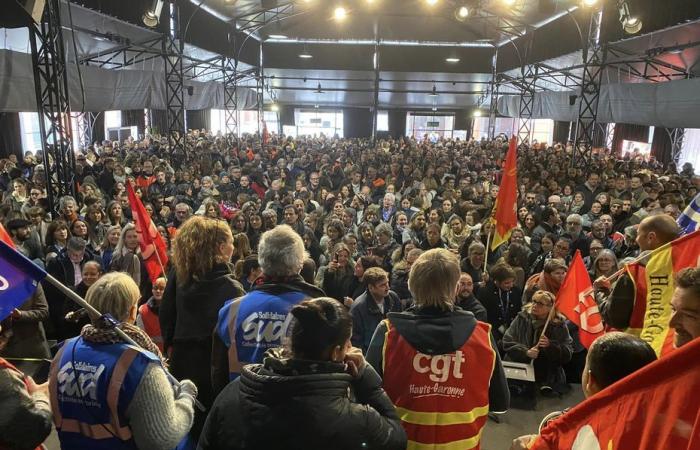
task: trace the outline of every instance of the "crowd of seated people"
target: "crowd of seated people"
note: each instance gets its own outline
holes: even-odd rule
[[[500,380],[500,359],[534,364],[540,393],[563,395],[571,382],[580,382],[586,359],[574,325],[550,310],[576,250],[584,257],[605,322],[618,329],[627,328],[634,294],[629,276],[611,284],[606,278],[642,251],[655,249],[679,235],[675,219],[696,194],[700,181],[689,164],[678,171],[672,162],[665,167],[655,160],[596,151],[586,167],[571,167],[571,146],[522,146],[518,151],[518,225],[505,243],[493,251],[488,245],[507,143],[505,139],[486,141],[392,139],[377,141],[320,137],[274,137],[264,144],[258,135],[226,136],[195,130],[187,134],[188,153],[171,156],[166,140],[156,136],[122,142],[105,141],[76,152],[75,175],[76,195],[56,198],[55,212],[48,206],[46,172],[41,151],[0,160],[0,220],[19,251],[81,297],[101,299],[97,290],[112,286],[134,297],[133,304],[98,301],[140,339],[156,357],[142,359],[139,376],[159,384],[149,364],[165,367],[178,379],[190,380],[161,403],[179,429],[170,429],[158,445],[153,435],[162,424],[148,423],[154,429],[112,430],[110,436],[143,448],[165,448],[189,435],[189,444],[214,449],[223,434],[264,425],[254,414],[235,423],[192,407],[195,395],[207,409],[251,404],[270,394],[256,380],[262,373],[299,384],[289,377],[350,370],[350,377],[335,380],[364,392],[355,399],[371,408],[376,428],[353,436],[381,448],[402,448],[406,441],[399,419],[386,403],[410,405],[410,400],[395,387],[381,386],[386,355],[377,355],[375,346],[390,341],[397,352],[407,352],[402,339],[417,347],[419,362],[461,352],[494,352],[496,364],[483,381]],[[51,284],[44,281],[30,298],[2,322],[0,357],[50,358],[69,344],[88,359],[90,342],[117,344],[110,332]],[[169,262],[153,283],[143,258],[126,188],[130,182],[167,246]],[[419,286],[412,275],[432,264],[454,272],[451,276],[426,276]],[[67,442],[80,442],[68,411],[58,435]],[[144,413],[126,410],[105,412],[110,420],[127,424]],[[438,324],[436,338],[409,330],[421,322]],[[507,394],[492,392],[479,400],[507,408]],[[241,436],[238,448],[264,448],[267,437],[250,444]],[[449,337],[462,341],[435,347],[431,340]],[[309,336],[328,336],[327,347],[318,347]],[[128,401],[143,402],[137,383]],[[472,332],[454,335],[454,327],[466,324]],[[554,316],[544,336],[538,333],[549,316]],[[325,361],[320,367],[309,367],[305,360]],[[322,448],[318,442],[304,441],[308,448]],[[298,341],[289,344],[282,338],[290,334]],[[415,430],[408,429],[408,440],[416,439]],[[479,323],[489,324],[484,337]],[[243,388],[255,382],[255,393]],[[228,388],[233,379],[242,387]],[[390,372],[392,381],[402,377]]]

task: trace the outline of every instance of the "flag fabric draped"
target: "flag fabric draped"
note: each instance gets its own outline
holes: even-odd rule
[[[670,302],[675,286],[674,275],[686,267],[696,267],[700,258],[700,230],[685,235],[653,251],[645,265],[638,263],[627,265],[626,269],[635,286],[635,301],[630,322],[630,327],[625,331],[637,335],[651,345],[659,356],[666,354],[673,350],[673,330],[669,328],[672,311]]]
[[[27,301],[37,288],[40,281],[46,276],[46,272],[37,266],[23,255],[8,245],[4,240],[0,239],[0,320],[4,319],[10,315],[14,309],[20,306]]]
[[[15,248],[15,245],[11,237],[2,224],[1,222],[0,224],[0,241],[2,241],[9,245],[11,248]]]
[[[491,241],[490,249],[494,250],[509,239],[512,229],[517,226],[517,169],[516,165],[517,161],[517,138],[513,136],[510,142],[508,151],[506,155],[505,163],[498,194],[494,207],[495,215],[495,224],[493,237]]]
[[[584,401],[547,425],[529,446],[531,450],[557,450],[561,449],[584,450],[692,450],[700,448],[700,410],[697,399],[700,388],[700,339],[696,339],[666,357],[662,358],[632,374]]]
[[[267,145],[269,143],[270,139],[270,134],[267,128],[266,122],[263,119],[262,124],[263,122],[262,141],[264,145]]]
[[[130,182],[127,182],[127,191],[136,230],[138,235],[141,254],[152,282],[164,274],[164,269],[168,263],[167,249],[162,237],[144,207],[141,201],[136,195]]]
[[[577,250],[564,280],[558,292],[555,303],[558,310],[579,328],[579,337],[582,345],[589,349],[595,339],[605,333],[601,315],[593,295],[593,288],[585,265],[579,250]]]
[[[700,193],[694,198],[680,215],[677,220],[677,222],[684,234],[691,233],[699,229],[700,229]]]

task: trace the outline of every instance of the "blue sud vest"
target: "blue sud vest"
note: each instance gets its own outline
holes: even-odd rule
[[[79,337],[65,341],[52,363],[49,381],[49,389],[54,421],[61,443],[62,448],[109,449],[137,449],[125,414],[149,363],[160,363],[159,359],[151,353],[125,343],[111,344],[100,344],[88,342]]]
[[[309,296],[303,292],[293,291],[276,295],[254,290],[241,298],[238,309],[232,308],[233,301],[229,302],[220,310],[216,330],[218,335],[229,350],[229,380],[239,377],[241,365],[262,362],[264,352],[268,349],[281,346],[283,339],[287,334],[291,317],[289,313],[291,308]]]

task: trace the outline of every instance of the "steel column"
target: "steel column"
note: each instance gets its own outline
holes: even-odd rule
[[[603,66],[605,62],[605,49],[600,44],[601,25],[603,13],[602,7],[591,13],[590,23],[587,41],[583,51],[583,77],[580,88],[579,108],[573,152],[572,165],[579,166],[589,160],[595,132]]]
[[[666,129],[672,144],[671,156],[672,160],[677,165],[679,162],[680,155],[682,151],[685,135],[685,128],[675,128],[673,129]]]
[[[372,142],[375,143],[377,134],[378,118],[379,93],[380,79],[379,60],[380,56],[379,49],[379,40],[377,39],[375,43],[374,52],[374,58],[373,62],[374,68],[374,89],[373,96],[372,119]]]
[[[497,104],[499,88],[497,81],[497,72],[498,50],[496,46],[492,60],[492,76],[490,86],[490,102],[489,109],[488,132],[488,139],[495,139],[495,133],[497,109]]]
[[[75,196],[75,159],[71,136],[72,130],[71,123],[66,60],[60,15],[60,0],[47,0],[41,23],[29,25],[36,98],[44,165],[47,179],[47,198],[51,212],[57,212],[58,199],[65,195]]]
[[[238,112],[237,81],[236,77],[237,71],[237,62],[232,58],[226,57],[222,59],[222,65],[224,89],[225,126],[226,134],[238,135]]]
[[[529,145],[532,137],[532,114],[534,103],[534,98],[539,67],[535,64],[528,63],[532,56],[533,38],[533,34],[529,33],[527,39],[525,56],[521,70],[522,88],[520,98],[518,133],[518,145]]]
[[[258,133],[262,138],[264,115],[264,59],[263,42],[261,41],[259,45],[259,67],[257,77],[257,84],[256,88],[257,96],[258,124]]]
[[[175,164],[179,166],[187,156],[186,141],[186,120],[184,96],[183,53],[184,41],[179,38],[179,9],[175,1],[171,0],[169,4],[169,16],[170,32],[164,35],[162,49],[165,66],[166,98],[168,135]]]

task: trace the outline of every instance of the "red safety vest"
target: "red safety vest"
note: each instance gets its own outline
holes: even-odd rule
[[[486,422],[489,409],[489,386],[497,355],[490,342],[490,325],[479,322],[470,338],[455,352],[442,355],[431,355],[420,353],[400,335],[387,318],[383,359],[384,389],[394,404],[408,437],[408,450],[460,450],[479,449],[482,430]]]
[[[158,347],[162,353],[163,351],[163,340],[159,320],[159,316],[153,312],[147,304],[144,304],[139,307],[139,313],[144,326],[144,331]]]

